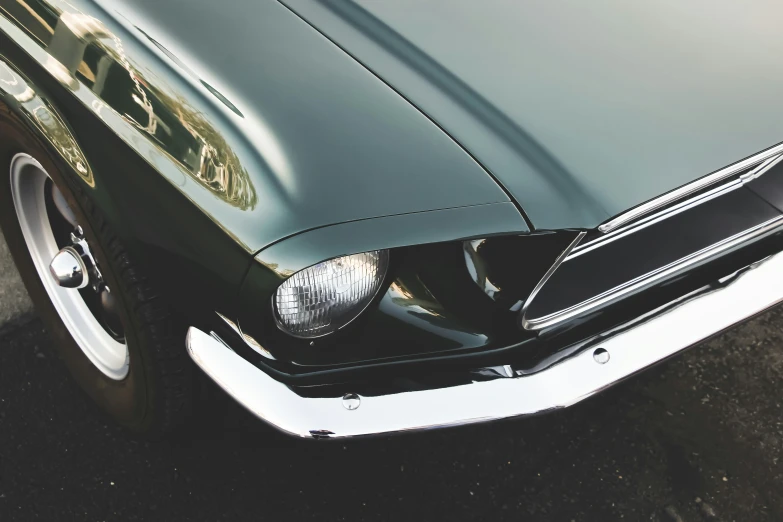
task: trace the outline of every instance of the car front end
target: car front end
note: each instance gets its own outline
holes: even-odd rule
[[[783,267],[783,198],[783,148],[778,145],[587,230],[512,232],[490,227],[503,219],[487,209],[447,211],[349,223],[311,231],[260,251],[245,281],[241,316],[230,318],[220,315],[214,330],[190,329],[187,342],[190,356],[213,380],[255,415],[285,432],[304,437],[339,438],[459,425],[535,414],[569,406],[769,308],[783,299],[783,288],[777,275]],[[294,334],[278,323],[285,284],[296,278],[295,304],[300,310],[329,315],[330,299],[338,300],[340,288],[350,294],[351,281],[318,282],[308,268],[325,266],[316,259],[349,260],[337,253],[372,252],[374,270],[367,270],[361,254],[347,273],[374,280],[366,285],[374,295],[357,300],[349,321],[324,334],[317,329]],[[389,257],[378,270],[380,252]],[[435,227],[435,218],[452,225]]]
[[[0,184],[0,223],[23,276],[80,385],[121,423],[141,432],[171,432],[192,410],[191,359],[226,392],[258,417],[284,432],[307,438],[340,438],[433,428],[530,415],[569,406],[775,305],[783,298],[783,115],[778,102],[783,76],[762,57],[783,53],[778,30],[728,6],[597,2],[569,6],[495,1],[476,3],[258,1],[239,4],[100,0],[0,0],[0,156],[11,168],[10,182]],[[116,353],[83,339],[84,316],[101,339],[111,337]],[[765,20],[779,19],[780,8],[767,5]],[[662,19],[677,29],[661,39]],[[68,314],[57,304],[64,299],[73,304]],[[724,35],[742,33],[742,46]],[[121,323],[111,329],[106,312]]]

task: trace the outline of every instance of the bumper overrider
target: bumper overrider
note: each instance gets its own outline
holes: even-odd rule
[[[187,336],[187,350],[197,365],[231,396],[256,416],[286,433],[308,438],[340,438],[444,427],[530,415],[570,406],[648,367],[783,302],[783,148],[778,147],[712,176],[712,184],[704,183],[647,205],[650,211],[630,217],[628,225],[608,222],[612,227],[579,233],[533,290],[519,313],[518,327],[528,335],[551,340],[551,356],[532,367],[521,363],[508,352],[508,360],[492,365],[471,364],[438,369],[436,360],[425,373],[449,375],[402,386],[405,370],[383,372],[362,381],[343,381],[334,385],[301,385],[267,372],[230,347],[218,333],[191,327]],[[553,330],[577,332],[587,324],[598,325],[587,337],[550,336]],[[625,306],[632,300],[645,306]]]

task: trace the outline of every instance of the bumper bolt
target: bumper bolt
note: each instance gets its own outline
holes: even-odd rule
[[[597,348],[593,353],[593,357],[596,362],[600,364],[606,364],[610,359],[610,354],[606,349],[602,348]]]
[[[349,393],[344,395],[343,400],[343,406],[348,410],[354,410],[358,409],[361,403],[361,399],[359,395],[354,393]]]

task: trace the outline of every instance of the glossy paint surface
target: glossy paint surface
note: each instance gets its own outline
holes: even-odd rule
[[[373,1],[281,0],[389,83],[449,132],[489,170],[521,204],[535,228],[594,227],[611,216],[783,141],[783,110],[780,103],[783,75],[773,62],[783,51],[778,22],[783,16],[783,4],[766,0],[737,3],[668,0],[642,3],[611,0],[565,2],[493,0],[479,2],[427,0]]]
[[[506,234],[526,234],[531,231],[519,210],[492,178],[442,131],[397,94],[280,4],[268,2],[251,8],[267,10],[274,35],[293,40],[289,50],[275,47],[260,52],[239,44],[250,36],[219,39],[240,61],[217,59],[215,46],[193,55],[197,42],[181,47],[175,29],[157,33],[161,16],[145,20],[140,7],[57,0],[0,0],[0,46],[5,54],[0,67],[3,101],[17,117],[27,118],[25,129],[9,121],[15,132],[0,147],[4,153],[36,137],[50,143],[57,170],[88,192],[124,243],[182,315],[208,329],[218,322],[216,310],[235,320],[282,361],[318,365],[367,360],[366,346],[376,343],[380,332],[394,333],[397,341],[373,348],[374,359],[489,345],[489,336],[452,315],[416,281],[416,275],[395,274],[390,287],[378,298],[378,310],[360,336],[361,350],[338,355],[295,349],[296,341],[267,326],[271,315],[270,298],[281,281],[291,273],[330,257],[376,249],[400,248]],[[223,28],[230,21],[213,17],[212,25]]]
[[[77,185],[79,190],[88,194],[136,260],[146,268],[145,272],[184,314],[196,318],[191,312],[208,310],[217,303],[231,303],[251,259],[239,245],[160,175],[141,160],[118,138],[105,130],[102,123],[82,113],[79,102],[50,89],[53,84],[0,35],[0,46],[5,54],[0,59],[5,64],[13,63],[21,68],[6,67],[0,79],[0,161],[9,162],[19,151],[33,154],[49,172],[58,175],[58,183]],[[36,77],[36,81],[19,73],[20,69]],[[102,136],[100,140],[78,138],[81,136]],[[203,259],[206,251],[211,252],[208,263]]]
[[[0,56],[0,95],[7,106],[12,107],[24,118],[30,127],[35,128],[40,136],[44,137],[78,175],[87,186],[94,187],[95,181],[89,164],[71,131],[53,105],[43,93],[28,79],[18,70]]]
[[[460,2],[437,24],[438,10],[401,9],[406,3],[368,4],[364,10],[349,2],[243,1],[233,3],[172,1],[0,0],[1,83],[4,103],[53,149],[76,183],[83,183],[117,231],[182,309],[216,317],[215,310],[227,315],[266,348],[272,295],[278,284],[293,272],[334,256],[386,248],[402,254],[419,245],[455,243],[494,236],[530,234],[533,228],[593,227],[614,213],[776,143],[781,119],[759,108],[769,100],[777,77],[764,78],[757,61],[740,62],[758,87],[751,97],[745,84],[732,83],[698,99],[684,96],[721,72],[709,68],[699,77],[674,50],[688,47],[683,40],[663,42],[647,62],[659,68],[672,59],[682,73],[675,84],[653,83],[653,72],[628,65],[620,74],[614,67],[644,45],[632,39],[616,49],[600,38],[593,54],[560,45],[542,29],[516,34],[522,7],[509,3],[486,9]],[[356,331],[353,353],[304,354],[296,361],[286,349],[289,338],[269,349],[279,361],[325,366],[439,352],[507,348],[527,334],[518,330],[498,341],[493,317],[476,327],[465,310],[476,303],[477,317],[496,305],[470,278],[459,254],[441,277],[424,280],[416,269],[394,274]],[[448,273],[457,266],[473,294],[447,295]],[[608,18],[576,13],[605,39]],[[563,13],[541,4],[541,20],[557,21]],[[771,37],[764,30],[745,45],[761,45]],[[736,62],[742,51],[732,48],[723,53]],[[483,31],[459,31],[468,20]],[[532,228],[520,212],[519,203],[533,220]],[[513,44],[506,50],[493,36]],[[397,343],[380,344],[379,335]]]
[[[277,2],[248,2],[227,10],[220,2],[203,2],[194,10],[190,2],[66,2],[62,0],[3,0],[3,29],[114,133],[249,252],[301,231],[335,223],[382,216],[509,201],[508,197],[470,156],[410,104]]]
[[[483,205],[344,223],[309,231],[267,248],[255,257],[258,262],[274,272],[282,279],[296,272],[321,261],[339,256],[379,249],[418,245],[496,235],[523,234],[530,232],[520,214],[511,202],[491,205]]]

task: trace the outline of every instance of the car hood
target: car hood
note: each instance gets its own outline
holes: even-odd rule
[[[255,252],[289,236],[333,224],[398,215],[486,205],[508,206],[512,199],[462,147],[399,94],[281,4],[273,0],[245,2],[130,0],[72,0],[61,3],[66,14],[49,24],[60,28],[46,52],[65,63],[84,46],[67,23],[82,31],[81,19],[100,21],[93,52],[105,54],[104,62],[116,61],[113,73],[126,81],[90,81],[89,91],[130,123],[133,128],[112,124],[130,145],[247,250]],[[515,209],[512,230],[528,230],[522,215]]]
[[[453,136],[517,199],[536,228],[592,227],[618,213],[783,141],[783,72],[773,60],[783,53],[783,43],[777,21],[783,17],[783,3],[758,0],[743,3],[667,0],[655,2],[628,2],[608,0],[555,2],[498,0],[445,2],[441,0],[341,1],[282,0],[284,4],[387,82]]]

